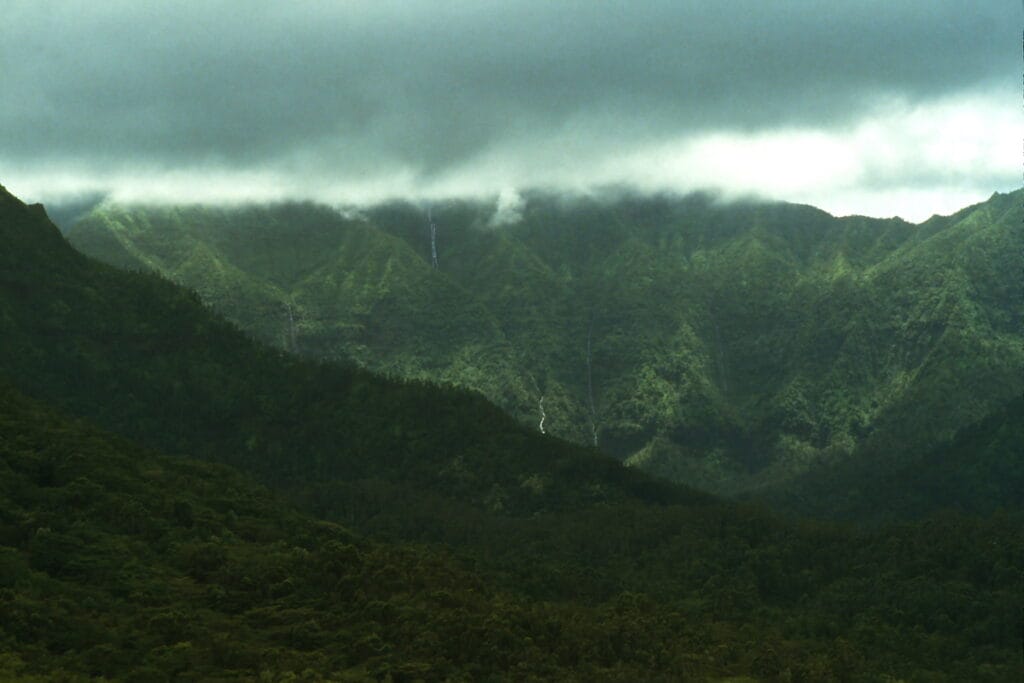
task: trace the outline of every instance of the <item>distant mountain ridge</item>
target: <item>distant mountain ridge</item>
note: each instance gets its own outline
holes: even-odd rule
[[[321,678],[328,680],[548,680],[611,681],[762,678],[805,680],[933,679],[998,681],[1019,678],[1016,593],[1024,564],[1019,511],[975,517],[954,513],[873,529],[779,519],[757,507],[726,503],[621,466],[609,458],[521,426],[477,395],[447,387],[383,379],[349,365],[312,362],[255,343],[185,290],[152,273],[124,273],[70,249],[40,207],[27,207],[0,189],[0,413],[0,677],[27,680],[97,676],[157,681],[192,674],[225,680]],[[272,495],[235,470],[190,459],[226,462],[272,486]],[[979,427],[987,450],[998,424]],[[343,523],[365,539],[313,517]],[[146,448],[192,457],[165,459]]]
[[[300,204],[235,208],[101,206],[73,227],[69,239],[84,252],[123,267],[149,268],[197,290],[204,300],[262,340],[315,357],[349,359],[386,374],[448,382],[478,390],[526,424],[581,443],[592,443],[647,470],[714,491],[737,492],[782,485],[818,463],[843,461],[865,448],[916,452],[935,447],[1021,391],[1024,356],[1022,303],[1012,286],[1023,267],[1021,191],[915,225],[896,219],[836,218],[812,207],[779,203],[721,203],[705,195],[568,199],[542,193],[528,194],[518,223],[490,228],[493,204],[455,201],[433,206],[441,267],[432,270],[425,210],[407,203],[384,204],[347,217],[320,205]]]

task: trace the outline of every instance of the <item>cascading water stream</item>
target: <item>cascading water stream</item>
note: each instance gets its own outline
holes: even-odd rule
[[[431,253],[431,262],[434,269],[438,269],[437,243],[436,242],[437,228],[432,216],[431,208],[428,205],[428,219],[430,231]]]
[[[286,303],[286,308],[288,316],[288,350],[293,353],[297,353],[297,343],[295,321],[293,309],[290,303]]]
[[[588,326],[586,349],[586,358],[587,380],[588,401],[592,439],[594,447],[598,447],[597,418],[593,395],[592,370],[592,335],[593,321],[591,316]]]
[[[541,391],[535,377],[531,373],[527,373],[527,375],[530,379],[536,392],[539,396],[538,406],[540,415],[539,425],[538,426],[539,430],[542,434],[546,434],[545,426],[544,426],[546,419],[546,412],[544,408],[544,403],[545,395]]]
[[[546,415],[543,404],[544,402],[544,396],[542,395],[539,400],[540,419],[539,424],[539,430],[542,434],[546,434],[544,423],[546,419]]]

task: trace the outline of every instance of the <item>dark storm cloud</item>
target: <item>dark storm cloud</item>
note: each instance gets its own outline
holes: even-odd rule
[[[381,2],[265,3],[242,0],[235,2],[155,3],[17,3],[5,12],[0,49],[4,98],[0,101],[0,157],[148,162],[165,166],[211,164],[248,167],[283,158],[371,170],[395,162],[429,173],[463,162],[493,146],[579,135],[599,145],[651,142],[667,135],[722,128],[757,130],[782,125],[839,126],[888,95],[920,100],[998,84],[1019,70],[1002,37],[1018,37],[1014,3],[994,2],[663,2]]]

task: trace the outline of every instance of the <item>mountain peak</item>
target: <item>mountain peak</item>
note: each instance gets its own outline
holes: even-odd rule
[[[28,255],[48,260],[57,257],[60,253],[66,258],[77,253],[67,243],[56,226],[51,222],[43,205],[38,203],[27,205],[0,184],[0,243],[3,247],[0,253],[5,259],[22,260]]]
[[[6,189],[7,188],[0,183],[0,203],[5,203],[9,201],[13,201],[18,203],[22,203],[13,195]]]

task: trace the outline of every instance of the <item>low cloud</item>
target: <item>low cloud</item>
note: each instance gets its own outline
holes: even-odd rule
[[[1008,165],[1003,149],[1019,152],[1019,132],[1006,124],[1006,112],[1019,107],[1019,6],[996,0],[963,3],[937,0],[894,3],[879,0],[823,6],[813,0],[707,2],[649,0],[624,6],[580,0],[368,1],[279,3],[245,0],[166,4],[117,1],[99,3],[10,1],[0,30],[0,149],[0,182],[36,200],[98,191],[123,200],[231,202],[299,198],[362,202],[391,197],[493,196],[503,188],[544,186],[573,189],[610,182],[683,190],[706,185],[802,201],[819,198],[830,211],[856,197],[884,211],[922,213],[896,197],[986,192],[1018,184],[1018,158]]]
[[[525,201],[517,191],[509,188],[505,188],[500,193],[497,200],[496,210],[489,220],[488,225],[492,227],[496,227],[518,223],[522,217],[522,212],[525,207]]]

